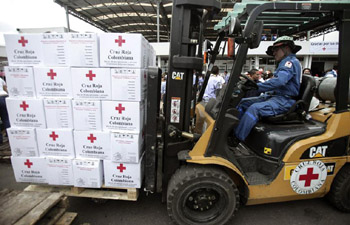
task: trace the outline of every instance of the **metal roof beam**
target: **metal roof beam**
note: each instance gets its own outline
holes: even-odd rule
[[[309,22],[310,23],[303,24],[299,26],[295,27],[291,29],[281,30],[281,33],[284,35],[291,35],[306,32],[312,30],[317,30],[319,26],[320,27],[325,26],[331,22],[335,22],[335,18],[334,17],[330,15],[330,16],[323,17],[317,20]]]
[[[160,5],[159,3],[160,9],[160,14],[162,15],[161,19],[163,20],[163,24],[164,22],[167,26],[167,28],[166,28],[169,33],[170,31],[170,20],[168,19],[166,11],[163,4],[163,1],[161,0]]]

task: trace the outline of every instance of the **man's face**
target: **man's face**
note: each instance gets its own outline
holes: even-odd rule
[[[254,81],[258,81],[260,77],[257,71],[256,73],[252,74],[251,77]]]
[[[281,46],[273,48],[273,55],[275,59],[277,62],[281,61],[284,57],[283,46]]]

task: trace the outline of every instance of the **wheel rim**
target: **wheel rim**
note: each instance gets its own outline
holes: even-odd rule
[[[218,186],[211,184],[201,184],[201,187],[193,187],[189,190],[187,192],[182,199],[182,204],[184,216],[191,221],[201,223],[205,222],[206,223],[211,221],[219,217],[223,213],[226,208],[227,200],[228,197],[224,189]]]

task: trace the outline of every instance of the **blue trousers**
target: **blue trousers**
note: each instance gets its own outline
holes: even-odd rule
[[[255,125],[261,117],[267,117],[276,115],[281,114],[287,112],[290,108],[295,102],[295,100],[289,98],[284,96],[277,96],[264,95],[257,97],[245,98],[241,100],[240,104],[238,105],[238,109],[240,113],[240,121],[235,131],[235,135],[239,140],[244,141],[249,134],[251,130]]]

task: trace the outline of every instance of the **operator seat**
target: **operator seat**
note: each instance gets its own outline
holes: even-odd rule
[[[311,76],[307,75],[302,75],[302,80],[299,92],[299,94],[296,99],[296,101],[289,110],[288,112],[270,117],[265,117],[261,120],[268,123],[280,124],[301,123],[303,123],[304,122],[307,114],[308,113],[310,104],[313,96],[316,89],[316,83],[315,79]]]

